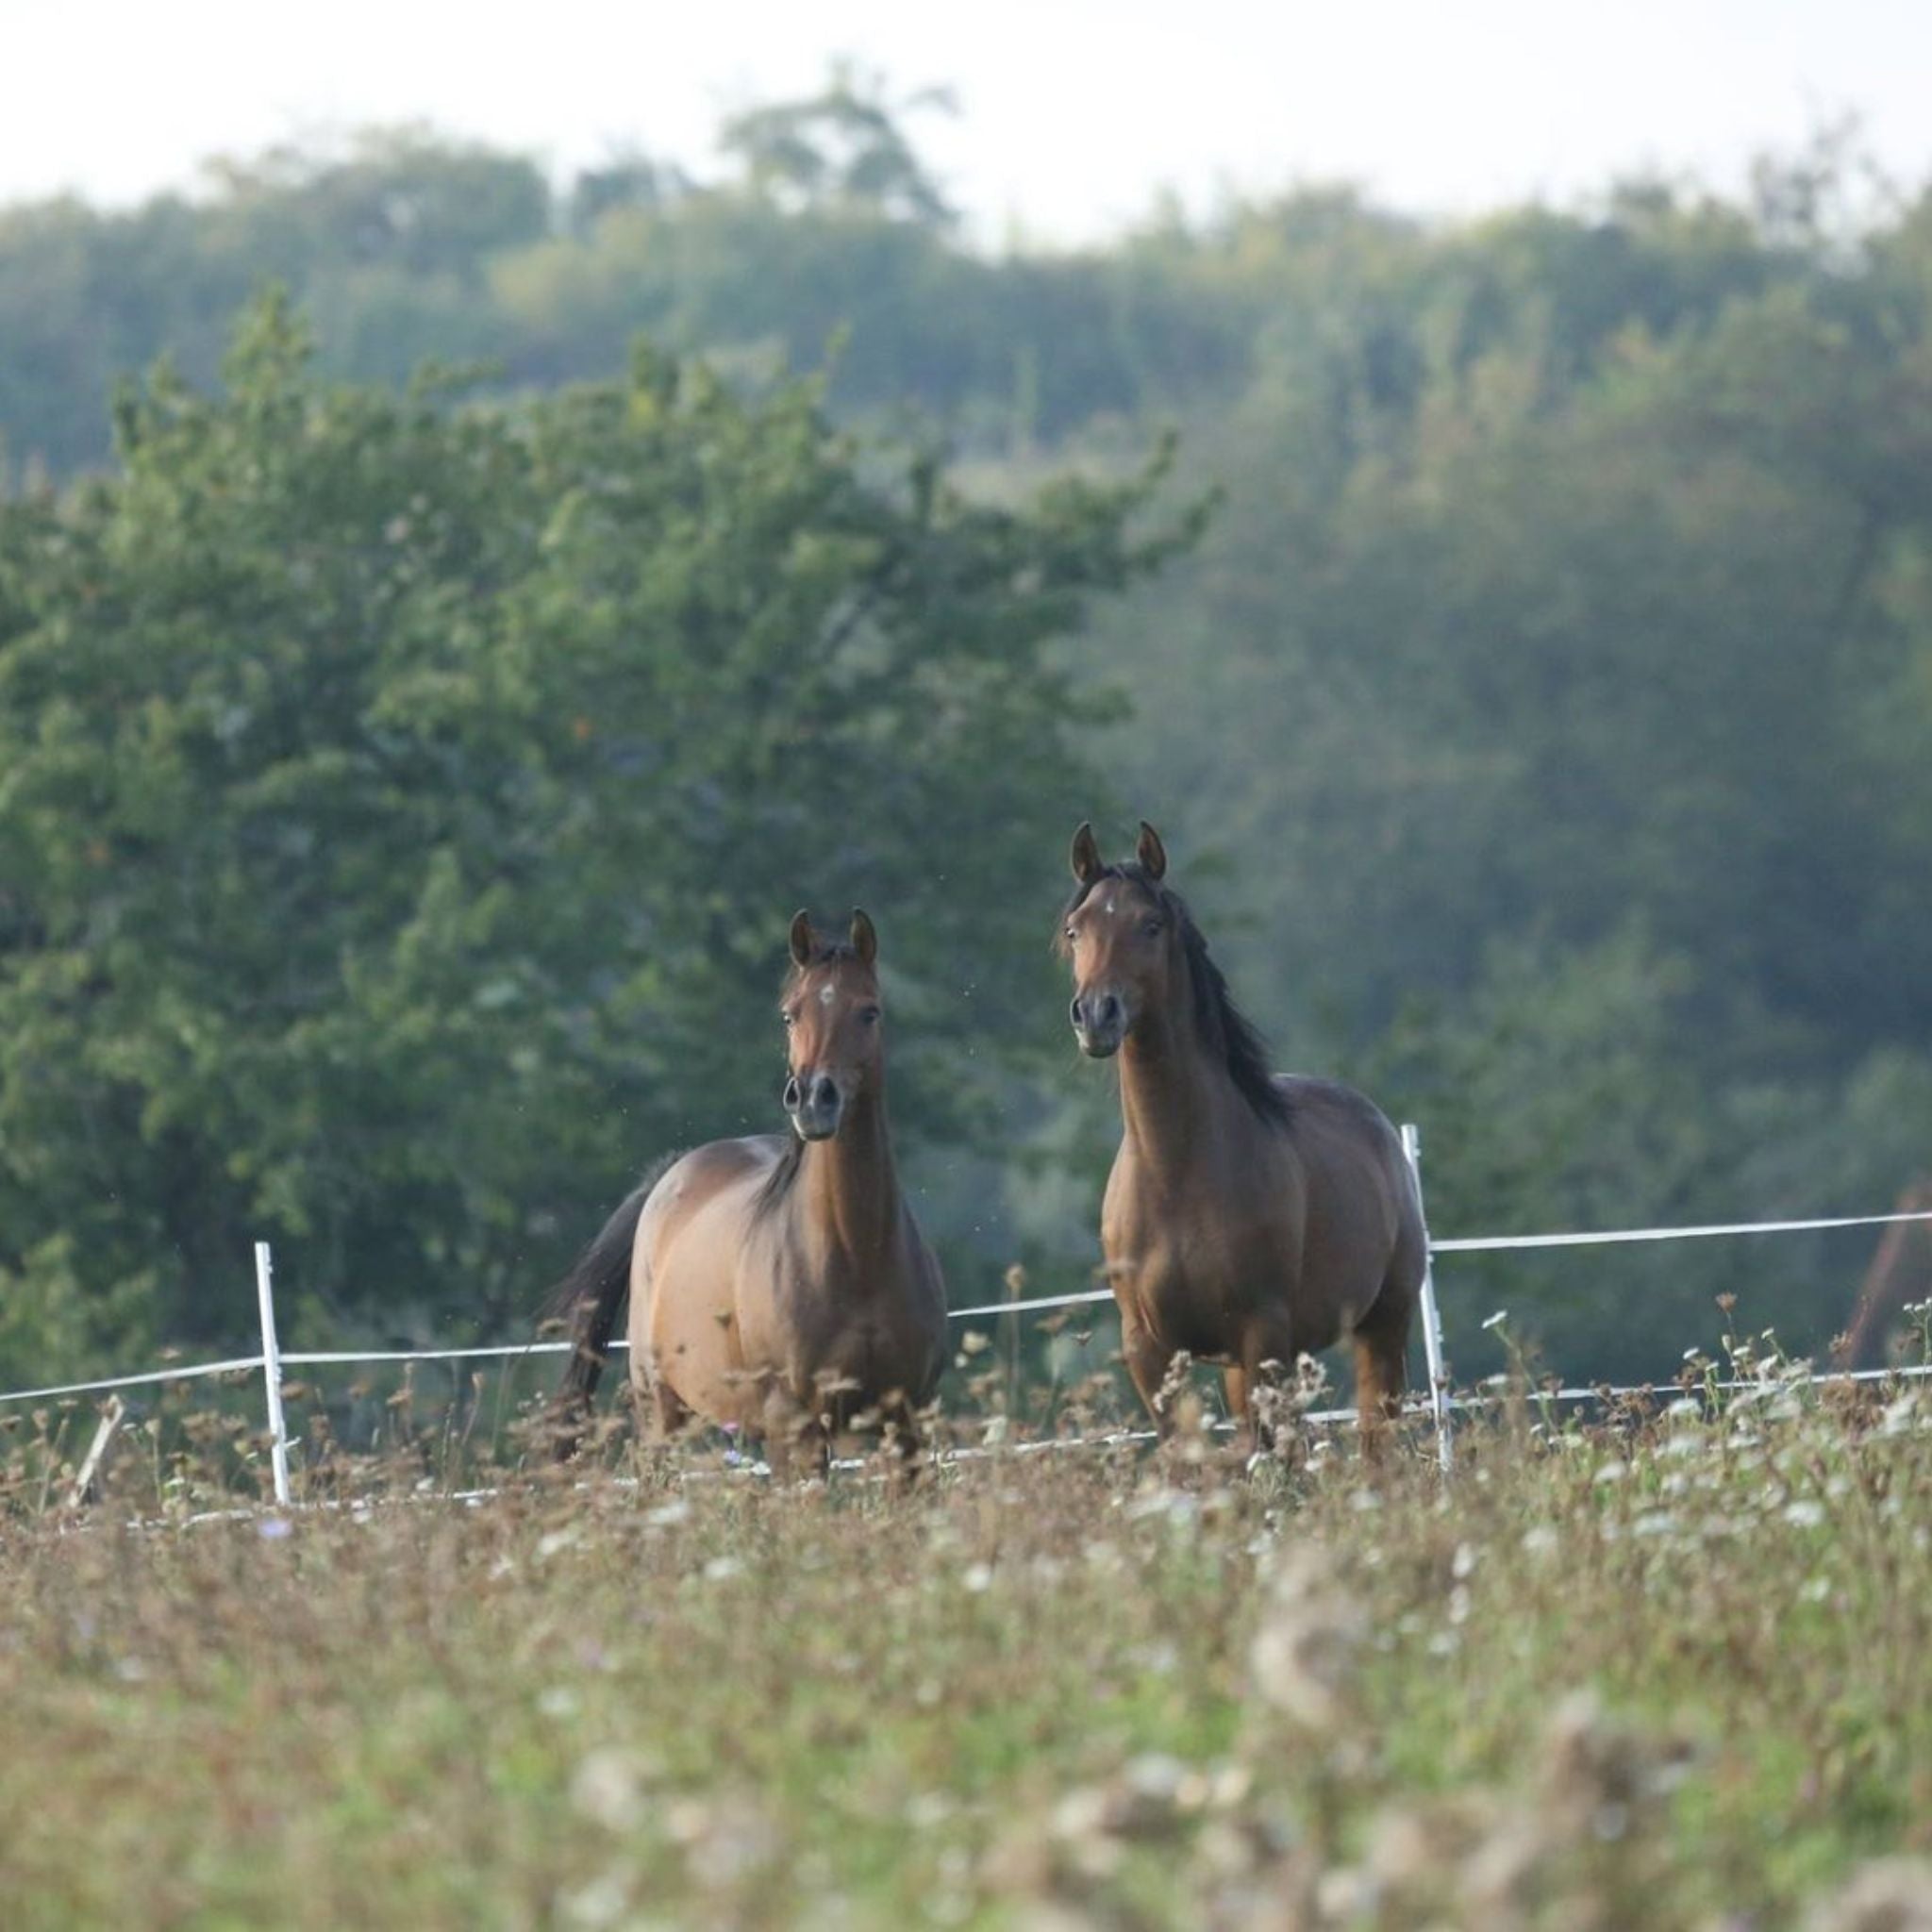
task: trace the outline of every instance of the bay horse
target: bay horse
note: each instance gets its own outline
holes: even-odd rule
[[[1176,1354],[1224,1365],[1228,1407],[1257,1438],[1256,1400],[1269,1363],[1291,1373],[1298,1357],[1353,1338],[1359,1418],[1366,1448],[1378,1449],[1385,1421],[1400,1410],[1407,1334],[1424,1278],[1426,1241],[1417,1188],[1394,1127],[1367,1097],[1337,1081],[1271,1074],[1261,1038],[1239,1009],[1186,904],[1165,881],[1167,856],[1158,833],[1142,821],[1135,861],[1107,865],[1089,824],[1080,825],[1070,849],[1075,890],[1063,910],[1058,944],[1075,986],[1070,1015],[1081,1052],[1097,1059],[1118,1056],[1124,1133],[1106,1191],[1100,1234],[1107,1274],[1119,1307],[1125,1366],[1151,1412]]]
[[[783,1101],[792,1131],[710,1142],[683,1155],[632,1191],[550,1297],[547,1312],[568,1318],[575,1348],[558,1397],[573,1416],[588,1407],[626,1296],[631,1378],[641,1411],[668,1435],[696,1417],[742,1429],[782,1468],[802,1442],[824,1467],[833,1439],[852,1428],[885,1427],[908,1463],[917,1451],[916,1414],[931,1398],[943,1364],[947,1313],[941,1269],[898,1186],[886,1111],[883,1011],[873,922],[855,910],[848,941],[826,940],[801,910],[793,920],[780,1010],[790,1048]]]

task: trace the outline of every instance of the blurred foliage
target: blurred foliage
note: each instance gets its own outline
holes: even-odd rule
[[[0,1254],[9,1359],[80,1359],[94,1324],[221,1327],[186,1286],[237,1267],[236,1229],[283,1230],[336,1307],[499,1321],[638,1159],[666,1141],[758,1121],[770,937],[792,903],[869,898],[904,986],[901,1061],[925,1208],[975,1300],[1018,1258],[1040,1288],[1085,1269],[1114,1124],[1104,1071],[1023,1079],[1060,1005],[1041,948],[1068,827],[1090,809],[1155,818],[1241,994],[1295,1065],[1350,1074],[1424,1129],[1439,1233],[1881,1209],[1932,1161],[1932,196],[1874,192],[1844,132],[1761,170],[1738,201],[1655,181],[1614,184],[1594,207],[1432,227],[1321,187],[1191,220],[1164,208],[1106,248],[974,250],[881,82],[839,72],[817,95],[741,115],[709,180],[629,151],[558,188],[528,160],[401,132],[217,169],[201,193],[112,214],[61,202],[0,215],[0,432],[17,487],[0,524]],[[1444,1267],[1452,1343],[1464,1369],[1486,1367],[1474,1320],[1501,1301],[1570,1374],[1657,1373],[1717,1328],[1716,1293],[1814,1350],[1842,1324],[1871,1244],[1842,1237]],[[1177,421],[1182,500],[1212,487],[1227,508],[1159,580],[1077,625],[1089,592],[1125,587],[1157,559],[1143,453]],[[272,274],[314,321],[313,367],[279,308],[255,312],[220,400],[205,401],[237,303]],[[167,350],[171,365],[122,403],[119,453],[103,441],[114,378]],[[409,374],[487,361],[463,408]],[[609,383],[640,332],[660,347]]]
[[[1719,211],[1655,195],[1620,199],[1600,227],[1539,212],[1434,241],[1391,322],[1383,246],[1360,226],[1324,281],[1337,322],[1327,345],[1288,324],[1236,406],[1203,406],[1191,425],[1191,459],[1229,499],[1197,558],[1100,627],[1087,659],[1127,680],[1135,713],[1108,741],[1115,783],[1227,868],[1203,896],[1240,987],[1303,1063],[1346,1070],[1426,1132],[1432,1224],[1442,1235],[1881,1211],[1932,1162],[1932,202],[1859,239],[1791,248]],[[1719,1291],[1801,1347],[1822,1351],[1849,1314],[1868,1236],[1449,1263],[1442,1280],[1464,1369],[1489,1367],[1474,1319],[1506,1300],[1570,1375],[1658,1374],[1681,1347],[1715,1338]]]
[[[903,1050],[898,1112],[912,1134],[971,1140],[1058,1004],[1024,880],[1091,787],[1068,737],[1066,680],[1041,660],[1094,594],[1136,580],[1193,530],[1144,517],[1163,459],[1123,484],[1062,479],[1019,513],[965,501],[931,455],[860,444],[829,425],[807,382],[745,398],[699,368],[640,350],[628,377],[506,411],[321,380],[292,312],[272,298],[247,315],[213,398],[162,370],[120,400],[120,470],[60,499],[25,497],[0,515],[0,1259],[99,1348],[236,1333],[250,1234],[282,1238],[291,1283],[342,1320],[448,1334],[451,1317],[506,1326],[649,1158],[701,1136],[767,1126],[781,1046],[774,1002],[791,908],[876,907]],[[50,1321],[27,1341],[0,1328],[10,1369],[75,1355]]]

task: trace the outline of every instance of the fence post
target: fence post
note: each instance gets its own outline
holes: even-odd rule
[[[103,1408],[98,1425],[91,1445],[75,1477],[70,1493],[70,1506],[77,1510],[91,1500],[94,1484],[109,1445],[125,1416],[125,1407],[123,1398],[117,1393],[110,1396]]]
[[[1447,1374],[1444,1361],[1441,1326],[1433,1280],[1433,1256],[1429,1247],[1420,1168],[1420,1135],[1414,1124],[1404,1124],[1400,1130],[1402,1146],[1409,1166],[1424,1224],[1424,1267],[1421,1291],[1421,1307],[1426,1363],[1430,1381],[1430,1401],[1437,1437],[1439,1466],[1447,1474],[1452,1464]]]
[[[282,1368],[275,1318],[272,1255],[269,1242],[258,1241],[254,1247],[257,1279],[275,1496],[278,1505],[286,1506],[290,1501],[287,1437],[282,1397]]]

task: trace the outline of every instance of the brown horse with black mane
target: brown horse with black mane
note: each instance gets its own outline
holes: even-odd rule
[[[873,923],[855,911],[848,942],[824,939],[801,910],[791,927],[791,966],[780,999],[790,1055],[784,1103],[794,1132],[715,1141],[687,1153],[632,1192],[550,1298],[548,1312],[569,1318],[576,1348],[560,1393],[575,1418],[590,1402],[626,1294],[632,1384],[666,1433],[698,1416],[762,1439],[777,1464],[802,1441],[823,1464],[834,1438],[851,1429],[887,1428],[908,1459],[917,1448],[915,1414],[932,1396],[943,1361],[947,1315],[941,1270],[898,1187],[886,1112],[883,1014]]]
[[[1101,1237],[1107,1273],[1119,1306],[1126,1367],[1149,1409],[1177,1353],[1224,1365],[1229,1408],[1251,1424],[1263,1370],[1353,1337],[1358,1413],[1371,1443],[1401,1404],[1407,1332],[1423,1282],[1427,1243],[1416,1187],[1394,1128],[1365,1096],[1334,1081],[1270,1074],[1261,1039],[1235,1005],[1199,928],[1165,878],[1167,858],[1158,834],[1143,822],[1135,862],[1107,865],[1088,824],[1078,827],[1070,857],[1077,887],[1063,914],[1059,945],[1074,970],[1072,1020],[1081,1051],[1093,1058],[1119,1056],[1124,1134],[1105,1195]]]

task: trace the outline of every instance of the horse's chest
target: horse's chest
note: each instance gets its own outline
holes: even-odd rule
[[[808,1268],[782,1281],[774,1300],[774,1356],[783,1363],[785,1376],[799,1391],[837,1385],[874,1400],[896,1391],[922,1396],[943,1341],[943,1314],[940,1314],[936,1337],[912,1282],[858,1286]]]
[[[897,1394],[916,1401],[924,1398],[937,1354],[929,1337],[915,1331],[914,1324],[884,1311],[854,1317],[819,1337],[817,1346],[801,1351],[794,1367],[800,1382],[821,1389],[838,1387],[868,1403]]]
[[[1145,1325],[1172,1346],[1208,1356],[1224,1348],[1229,1324],[1243,1308],[1279,1290],[1283,1257],[1263,1230],[1240,1214],[1192,1211],[1182,1202],[1157,1215],[1125,1210],[1109,1217],[1106,1241],[1108,1268],[1117,1295]]]

